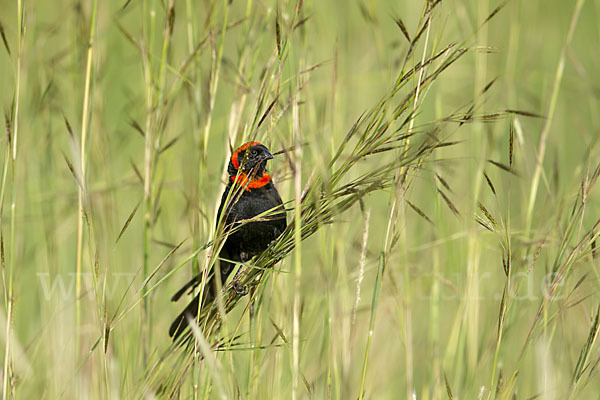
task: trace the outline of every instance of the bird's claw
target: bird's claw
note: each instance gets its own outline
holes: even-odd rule
[[[233,283],[232,287],[235,292],[238,296],[243,296],[247,295],[249,291],[247,285],[243,285],[237,280],[236,279]]]
[[[277,239],[273,239],[269,244],[266,250],[267,254],[272,258],[279,255],[277,251],[275,251],[274,246],[276,243],[277,245]]]

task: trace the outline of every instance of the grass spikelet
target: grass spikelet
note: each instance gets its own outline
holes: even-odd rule
[[[396,17],[395,19],[394,17],[394,21],[401,31],[402,33],[409,43],[412,43],[410,36],[406,27],[404,23],[400,17]]]
[[[478,206],[488,220],[492,223],[494,227],[497,227],[498,225],[497,223],[491,214],[481,202],[478,202]]]
[[[509,166],[512,171],[513,162],[514,148],[514,125],[513,121],[510,121],[509,128]]]
[[[134,208],[128,217],[121,229],[115,241],[115,244],[119,242],[120,239],[124,233],[127,229],[130,223],[134,217],[141,203],[141,201],[139,201]]]
[[[441,196],[448,207],[457,217],[458,215],[459,217],[460,213],[456,207],[446,194],[440,189],[437,189],[437,191]]]
[[[4,46],[9,56],[11,55],[10,47],[7,39],[5,33],[4,27],[2,23],[0,21],[0,35],[2,39]]]
[[[511,167],[499,162],[492,160],[487,160],[489,163],[499,168],[516,176],[518,176],[517,173],[512,170]]]
[[[433,225],[434,225],[433,221],[418,207],[408,200],[406,200],[407,204],[420,216],[426,220],[428,222]]]
[[[484,169],[483,174],[484,176],[487,184],[489,188],[494,195],[496,195],[496,190],[493,184],[486,171]]]

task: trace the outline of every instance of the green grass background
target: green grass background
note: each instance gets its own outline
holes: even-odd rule
[[[142,0],[124,1],[0,1],[0,21],[7,46],[0,48],[0,98],[8,133],[1,138],[3,170],[1,216],[3,300],[0,329],[4,398],[154,398],[161,389],[148,381],[147,365],[158,365],[169,344],[168,324],[184,305],[171,303],[170,296],[204,263],[206,252],[180,269],[140,301],[142,282],[160,264],[154,284],[211,238],[230,146],[236,147],[252,135],[275,151],[302,142],[301,158],[291,155],[305,185],[314,167],[320,172],[357,118],[377,103],[393,84],[410,45],[394,20],[400,17],[412,39],[422,21],[424,1],[358,1],[288,1],[175,1],[169,29],[164,29],[169,1]],[[292,254],[267,282],[265,299],[252,323],[243,316],[236,345],[194,365],[177,394],[182,398],[324,399],[489,398],[599,399],[600,385],[596,317],[600,305],[599,262],[594,253],[600,193],[589,184],[600,160],[600,78],[600,1],[509,1],[488,23],[477,29],[501,2],[445,0],[433,12],[427,44],[422,37],[408,66],[453,41],[478,48],[456,62],[422,96],[415,122],[417,129],[474,100],[477,114],[522,110],[548,117],[541,119],[514,113],[489,123],[455,124],[447,137],[458,144],[440,149],[422,166],[405,197],[431,219],[431,224],[401,200],[397,216],[398,242],[387,252],[378,307],[372,307],[379,255],[384,249],[394,190],[388,189],[374,193],[301,244],[299,265]],[[277,156],[270,167],[284,201],[295,198],[293,170],[284,156]],[[551,301],[543,302],[554,263],[569,267]],[[353,176],[367,173],[391,155],[361,162]],[[507,282],[502,259],[509,253],[511,262],[511,295],[502,301]],[[240,319],[244,301],[226,320],[223,328],[232,333]],[[77,299],[78,221],[81,225],[81,292]],[[364,273],[355,320],[353,311],[364,243]],[[280,100],[257,130],[252,127],[278,92]],[[514,133],[512,174],[485,160],[509,165],[510,131]],[[543,156],[533,207],[529,209],[541,145]],[[370,351],[365,356],[371,311],[376,310]],[[475,222],[475,215],[498,224],[493,233]],[[185,368],[175,364],[162,372],[159,382]],[[456,216],[439,193],[440,187],[460,213]],[[497,193],[493,195],[482,173],[485,169]],[[479,92],[495,77],[495,85],[481,97]],[[161,265],[161,261],[182,240],[184,244]],[[80,180],[85,213],[79,215]],[[574,213],[585,194],[581,213]],[[477,205],[482,202],[491,219]]]

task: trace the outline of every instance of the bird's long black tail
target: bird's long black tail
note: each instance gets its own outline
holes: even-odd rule
[[[198,312],[200,294],[197,294],[194,298],[186,307],[175,319],[172,323],[169,330],[169,335],[175,340],[187,329],[188,325],[188,318],[194,320],[197,318]],[[205,300],[202,304],[212,301],[213,296],[210,290],[205,294]]]
[[[175,341],[188,327],[188,317],[193,320],[197,319],[199,308],[199,304],[200,294],[197,294],[193,299],[179,315],[175,319],[172,323],[169,330],[169,336]],[[216,296],[217,289],[214,279],[214,275],[211,274],[207,279],[204,291],[204,298],[202,302],[203,307],[212,303]],[[196,287],[201,284],[202,279],[202,275],[198,275],[192,279],[185,285],[172,297],[172,301],[176,301],[188,290],[191,292]],[[234,266],[232,263],[221,261],[220,265],[221,273],[221,281],[223,285]]]

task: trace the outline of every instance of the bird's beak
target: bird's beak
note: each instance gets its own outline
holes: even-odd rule
[[[264,161],[273,159],[273,155],[269,152],[265,152],[267,153],[263,154],[263,157],[262,157]]]

